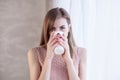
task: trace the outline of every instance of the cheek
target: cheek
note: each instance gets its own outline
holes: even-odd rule
[[[51,33],[53,32],[49,32],[49,35],[53,34]]]
[[[50,31],[49,34],[50,36],[53,35],[54,31]]]
[[[68,37],[68,32],[64,32],[65,37]]]

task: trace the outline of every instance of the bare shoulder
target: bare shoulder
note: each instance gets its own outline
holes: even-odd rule
[[[45,48],[41,47],[33,47],[35,48],[30,48],[28,51],[28,57],[29,55],[33,55],[33,56],[37,54],[35,53],[39,52],[37,51]]]
[[[28,51],[27,55],[28,57],[28,61],[34,62],[32,63],[38,62],[38,58],[37,51],[36,51],[38,47],[33,47],[35,48],[30,48]]]
[[[34,47],[34,48],[29,49],[27,54],[28,56],[28,62],[30,73],[30,79],[33,80],[37,80],[39,76],[41,68],[40,70],[40,66],[38,56],[36,50],[38,47]]]
[[[30,48],[28,51],[28,56],[34,56],[36,51],[36,49],[37,47],[33,48]]]
[[[45,50],[45,48],[41,46],[42,47],[38,46],[40,47],[35,47],[28,50],[28,58],[31,62],[31,60],[35,62],[37,62],[39,59],[40,57],[44,57],[44,54],[43,54]],[[39,58],[38,57],[39,55]]]
[[[80,58],[81,61],[86,62],[87,58],[87,52],[86,48],[82,47],[78,47],[78,54]]]
[[[84,54],[82,55],[86,54],[86,50],[87,52],[86,48],[82,47],[77,47],[77,53],[80,55]]]

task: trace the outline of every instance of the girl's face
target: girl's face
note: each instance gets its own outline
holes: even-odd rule
[[[70,26],[67,22],[65,18],[59,18],[57,19],[56,19],[53,26],[50,30],[50,34],[53,32],[58,31],[62,31],[63,32],[65,37],[69,36],[68,35],[68,31],[69,33]]]

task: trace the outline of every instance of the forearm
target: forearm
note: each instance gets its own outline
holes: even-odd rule
[[[68,59],[70,60],[67,60],[67,64],[66,62],[68,71],[69,79],[70,80],[80,80],[80,79],[77,73],[76,72],[72,59]]]
[[[38,80],[49,80],[50,78],[51,65],[51,61],[53,60],[45,59],[44,64],[42,70],[42,71]]]

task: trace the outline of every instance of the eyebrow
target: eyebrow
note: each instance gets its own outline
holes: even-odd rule
[[[62,27],[66,25],[64,25],[59,26]]]
[[[60,27],[67,26],[65,25],[60,25],[62,26],[58,26]],[[53,26],[54,28],[56,27],[54,26]]]

